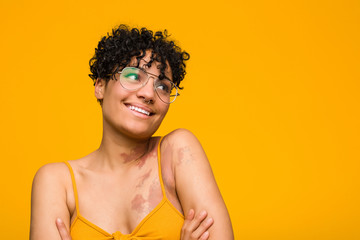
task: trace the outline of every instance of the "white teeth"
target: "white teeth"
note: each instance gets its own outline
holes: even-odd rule
[[[145,114],[149,116],[150,114],[151,113],[145,110],[134,106],[130,106],[129,109],[132,110]]]

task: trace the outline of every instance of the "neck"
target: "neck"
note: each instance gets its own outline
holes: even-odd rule
[[[97,152],[97,158],[96,162],[103,167],[111,169],[127,167],[139,164],[146,159],[145,156],[149,153],[150,149],[150,145],[151,137],[144,139],[135,139],[113,131],[104,131],[102,141],[99,148],[96,152]]]

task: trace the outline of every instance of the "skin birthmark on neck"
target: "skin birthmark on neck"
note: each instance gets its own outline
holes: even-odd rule
[[[139,159],[137,163],[137,165],[139,168],[140,170],[143,167],[147,160],[148,159],[153,158],[157,156],[157,152],[155,147],[154,149],[152,149],[149,153],[145,155],[140,158]]]
[[[146,157],[142,157],[138,160],[136,165],[137,165],[140,170],[144,165],[147,159],[148,159],[147,155]]]
[[[144,146],[138,146],[131,150],[130,153],[121,153],[120,156],[123,159],[124,163],[128,163],[134,161],[139,160],[137,164],[141,164],[141,168],[145,163],[146,157],[148,149],[148,145]]]

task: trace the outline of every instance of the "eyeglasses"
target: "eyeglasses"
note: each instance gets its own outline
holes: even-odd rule
[[[158,76],[147,72],[141,69],[134,67],[126,67],[120,71],[119,70],[120,75],[119,79],[121,86],[130,91],[135,91],[141,88],[146,85],[150,77],[154,78],[154,89],[160,100],[165,103],[169,104],[175,101],[176,97],[179,96],[178,90],[176,85],[170,80],[166,78],[160,80]]]

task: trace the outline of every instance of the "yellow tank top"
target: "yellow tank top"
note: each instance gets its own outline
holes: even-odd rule
[[[89,221],[82,216],[79,211],[79,207],[78,196],[74,174],[72,168],[68,162],[65,162],[69,169],[71,176],[74,193],[77,214],[70,228],[70,233],[73,240],[107,240],[109,239],[120,240],[175,240],[180,239],[180,234],[182,226],[184,222],[184,217],[171,203],[166,196],[161,171],[160,143],[162,139],[160,139],[157,152],[158,164],[158,171],[163,197],[162,201],[144,218],[130,234],[122,234],[119,230],[111,234],[102,229]]]

